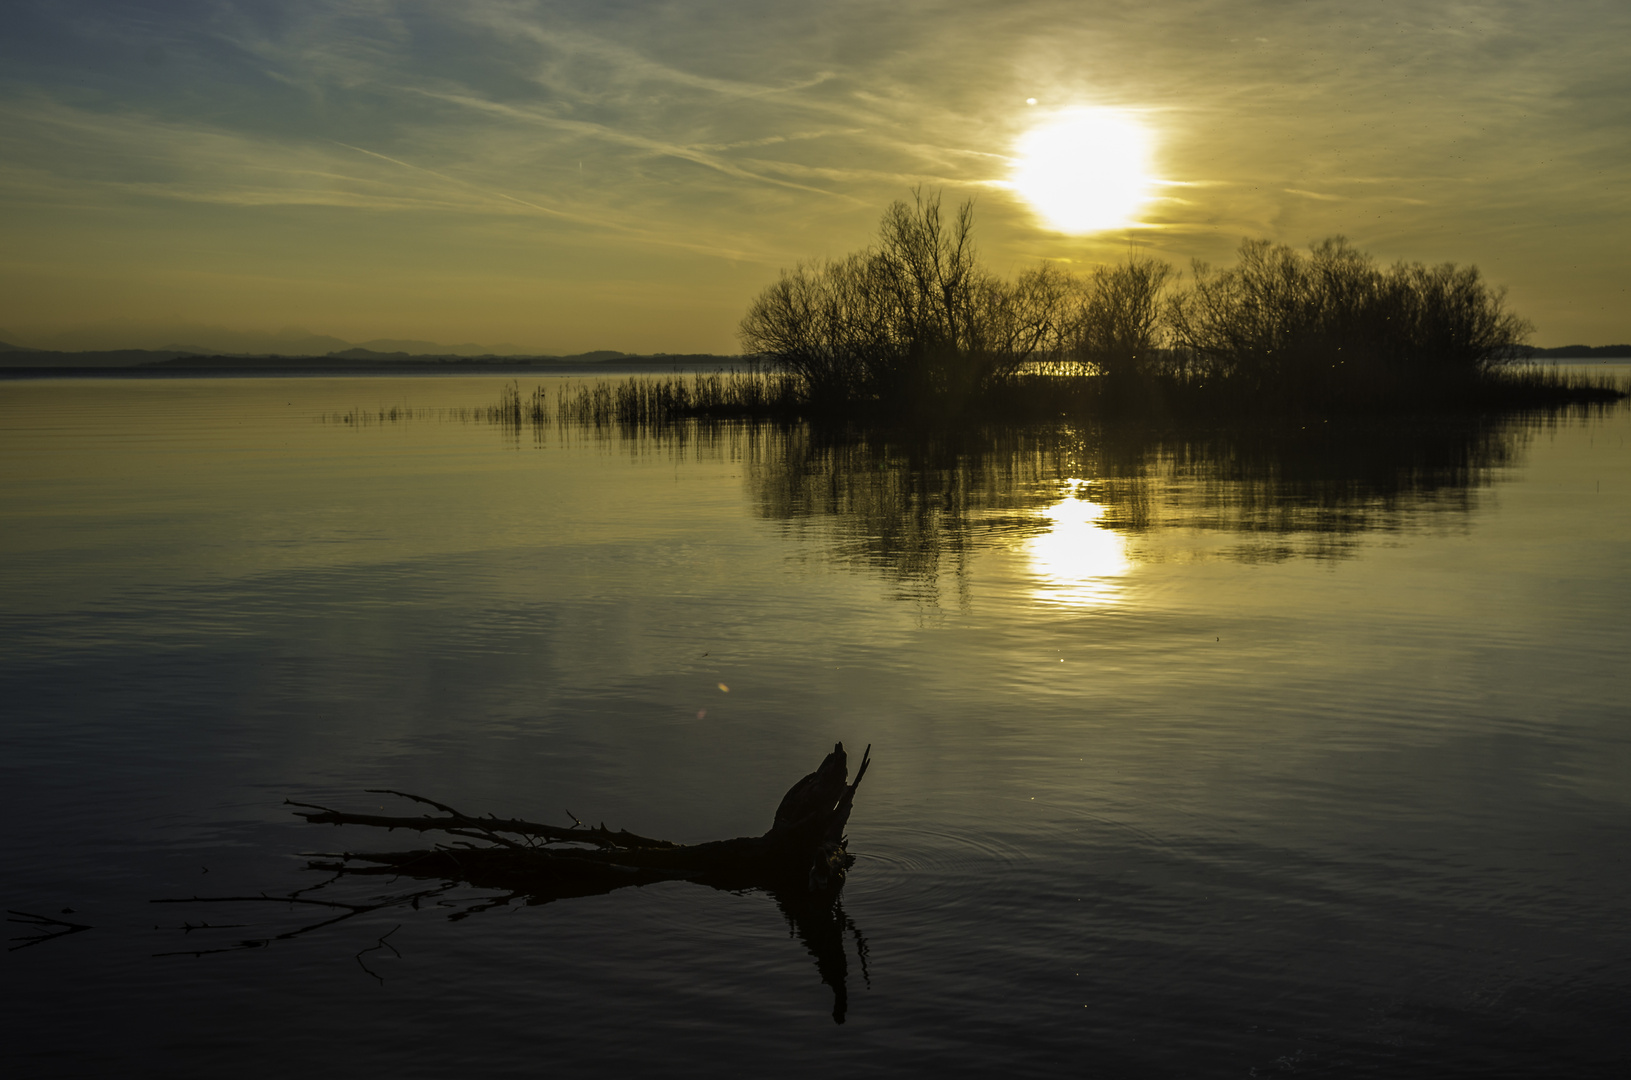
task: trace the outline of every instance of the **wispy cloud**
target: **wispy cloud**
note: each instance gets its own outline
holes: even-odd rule
[[[1084,6],[1075,0],[904,0],[886,5],[864,0],[585,4],[561,0],[474,0],[450,6],[406,0],[201,1],[184,17],[163,8],[84,0],[69,14],[42,16],[51,38],[0,40],[0,210],[98,208],[112,221],[136,222],[151,206],[241,208],[246,229],[278,209],[324,214],[333,243],[368,244],[367,215],[388,215],[428,243],[492,244],[573,277],[597,243],[630,260],[684,258],[689,281],[724,281],[865,241],[883,205],[921,183],[955,198],[981,192],[982,247],[1004,266],[1038,255],[1080,261],[1119,255],[1125,236],[1062,238],[1040,229],[1007,184],[1015,141],[1040,112],[1084,103],[1129,109],[1157,132],[1158,192],[1143,220],[1158,254],[1223,258],[1242,234],[1265,234],[1296,243],[1341,230],[1391,256],[1509,261],[1515,284],[1534,303],[1560,305],[1612,272],[1631,221],[1631,118],[1622,71],[1631,70],[1631,8],[1605,0],[1560,5],[1432,0],[1409,7],[1210,0]],[[220,211],[196,218],[199,231],[227,229]],[[165,228],[186,229],[186,215],[168,212]],[[602,291],[621,296],[625,280],[605,278]]]
[[[694,147],[643,136],[598,123],[562,118],[540,110],[509,105],[464,94],[409,88],[415,92],[471,110],[530,125],[537,126],[641,151],[647,154],[690,162],[734,178],[757,183],[774,184],[817,195],[828,196],[834,193],[819,188],[789,183],[754,172],[727,159]]]

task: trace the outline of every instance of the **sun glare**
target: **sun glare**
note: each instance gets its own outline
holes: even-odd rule
[[[1011,184],[1050,227],[1062,233],[1083,234],[1121,228],[1132,223],[1137,212],[1150,196],[1151,135],[1147,128],[1123,111],[1099,108],[1060,111],[1030,130],[1019,140]]]

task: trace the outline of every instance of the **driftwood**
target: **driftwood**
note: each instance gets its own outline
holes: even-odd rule
[[[689,845],[584,824],[569,812],[573,825],[557,826],[511,818],[471,815],[424,796],[374,788],[369,793],[394,795],[432,808],[438,813],[407,816],[354,813],[287,799],[297,815],[315,824],[348,825],[444,834],[452,841],[410,850],[314,854],[307,867],[334,875],[322,885],[282,895],[169,898],[153,903],[282,904],[323,915],[318,921],[269,936],[158,955],[196,955],[262,947],[384,909],[448,903],[440,898],[462,885],[499,890],[499,895],[457,904],[449,917],[458,919],[515,901],[535,904],[608,892],[625,887],[678,879],[726,890],[756,889],[768,892],[814,959],[821,977],[834,991],[834,1019],[842,1024],[847,1006],[847,934],[853,934],[865,977],[866,944],[837,899],[853,859],[844,836],[856,791],[869,765],[869,745],[852,783],[848,781],[847,756],[840,742],[815,771],[796,782],[782,799],[769,830],[760,835]],[[369,876],[418,879],[438,884],[355,902],[302,895],[341,879]],[[363,959],[365,953],[396,949],[386,940],[394,929],[355,957],[371,977],[381,978]],[[182,924],[183,933],[242,928],[242,924]]]
[[[814,895],[838,890],[852,861],[844,832],[852,809],[855,792],[869,764],[869,745],[853,783],[848,783],[847,755],[839,742],[817,770],[798,781],[783,798],[770,829],[763,834],[688,846],[580,823],[564,826],[465,814],[445,804],[405,792],[375,789],[370,793],[395,795],[432,807],[441,815],[397,816],[352,813],[290,800],[298,815],[315,824],[354,825],[443,833],[459,839],[450,844],[398,852],[349,852],[311,862],[311,868],[353,874],[370,873],[444,879],[521,890],[531,894],[579,895],[678,877],[733,888],[761,885],[784,888],[801,882]]]

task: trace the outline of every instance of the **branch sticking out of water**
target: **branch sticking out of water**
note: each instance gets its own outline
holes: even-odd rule
[[[847,782],[847,758],[840,743],[816,771],[801,779],[784,797],[769,831],[761,835],[686,846],[602,826],[556,826],[517,819],[467,814],[431,798],[384,788],[369,793],[393,795],[434,808],[438,815],[403,816],[355,813],[289,800],[298,815],[312,823],[437,832],[456,838],[452,844],[397,852],[347,852],[310,863],[313,868],[348,874],[389,873],[515,888],[531,894],[579,894],[674,878],[714,882],[786,885],[801,878],[809,892],[837,891],[852,860],[844,833],[857,788],[870,763],[869,746],[853,783]]]

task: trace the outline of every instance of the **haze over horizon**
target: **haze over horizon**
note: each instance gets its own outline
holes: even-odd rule
[[[1475,262],[1537,326],[1537,346],[1631,340],[1623,265],[1631,215],[1631,8],[1606,2],[1381,5],[1185,0],[1153,6],[1024,0],[995,7],[962,0],[889,4],[406,2],[26,2],[10,4],[0,45],[0,325],[22,345],[77,341],[76,348],[158,347],[177,326],[274,337],[281,327],[339,339],[513,344],[517,352],[735,352],[737,319],[780,268],[865,246],[885,205],[918,187],[977,202],[977,239],[990,267],[1006,275],[1047,259],[1085,270],[1137,248],[1186,268],[1192,256],[1225,265],[1243,235],[1300,245],[1340,232],[1381,261]]]

